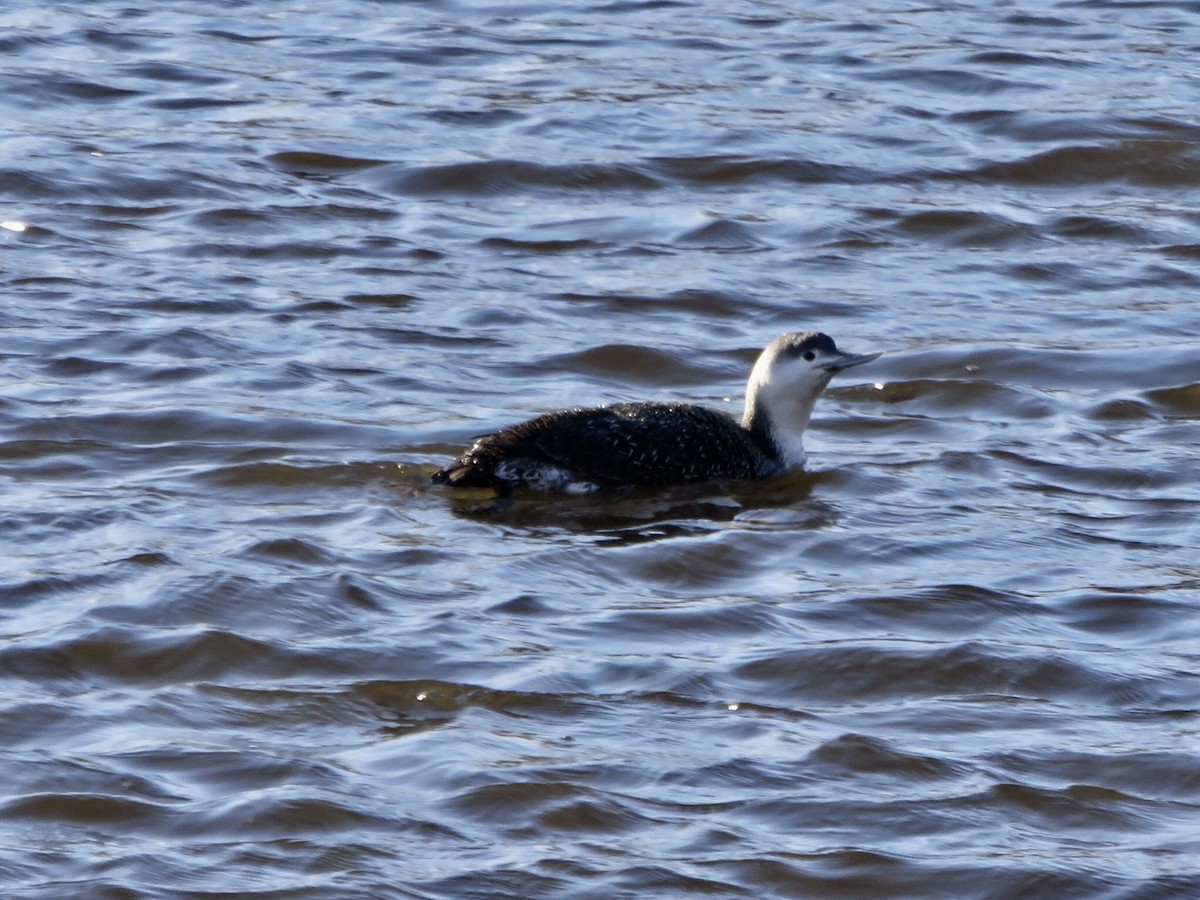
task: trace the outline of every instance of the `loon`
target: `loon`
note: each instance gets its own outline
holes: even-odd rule
[[[761,352],[748,378],[744,414],[740,424],[729,415],[700,406],[680,403],[637,402],[551,412],[480,438],[456,459],[432,475],[433,483],[461,487],[488,487],[507,497],[517,488],[582,493],[621,486],[666,486],[717,479],[759,479],[802,467],[807,458],[801,441],[817,399],[836,373],[874,360],[883,353],[850,354],[839,350],[827,334],[812,331],[784,333]]]

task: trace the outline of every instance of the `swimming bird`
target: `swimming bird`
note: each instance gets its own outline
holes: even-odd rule
[[[678,403],[636,402],[589,408],[575,408],[548,413],[480,438],[458,458],[432,475],[433,483],[464,487],[490,487],[506,497],[519,487],[580,493],[621,486],[663,486],[717,479],[759,479],[802,467],[806,459],[802,439],[816,401],[835,374],[878,358],[882,353],[851,354],[840,351],[828,335],[815,331],[786,333],[775,339],[760,353],[747,382],[744,414],[740,423],[726,414],[702,406]]]

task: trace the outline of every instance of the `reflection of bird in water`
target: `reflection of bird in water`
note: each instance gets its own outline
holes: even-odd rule
[[[431,477],[435,483],[466,487],[493,487],[505,495],[519,487],[580,493],[618,486],[664,486],[722,478],[741,479],[761,478],[801,467],[806,459],[801,441],[817,399],[836,372],[874,360],[881,353],[850,354],[839,351],[830,337],[820,332],[786,333],[767,346],[758,358],[748,380],[744,415],[740,424],[722,413],[697,405],[643,402],[551,412],[478,439],[472,447]]]

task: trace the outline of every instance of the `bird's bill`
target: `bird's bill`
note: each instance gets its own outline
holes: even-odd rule
[[[867,363],[883,355],[883,351],[877,351],[864,354],[856,354],[842,353],[832,360],[824,364],[824,368],[834,373]]]

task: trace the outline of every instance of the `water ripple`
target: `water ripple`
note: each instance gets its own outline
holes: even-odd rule
[[[4,163],[0,168],[0,598],[0,744],[11,777],[0,797],[0,881],[12,897],[254,894],[295,897],[816,896],[990,898],[1189,896],[1197,879],[1198,547],[1197,153],[1194,4],[1099,2],[1024,13],[980,4],[722,8],[698,2],[617,2],[595,7],[365,4],[129,4],[101,1],[0,12]],[[475,436],[548,409],[640,399],[698,402],[739,415],[746,377],[761,346],[781,331],[811,328],[885,356],[824,393],[806,436],[809,470],[774,480],[564,498],[450,494],[428,475]]]

